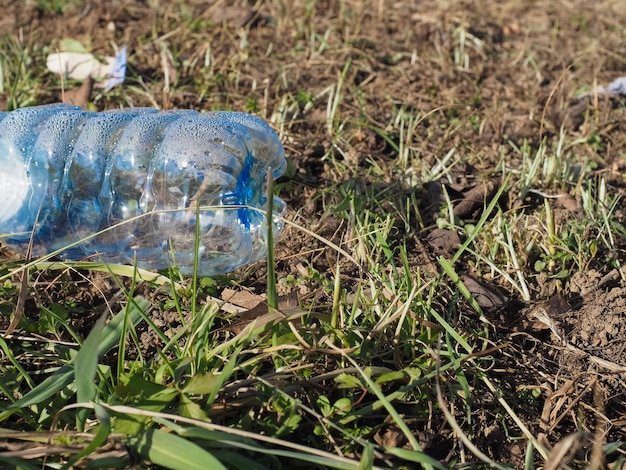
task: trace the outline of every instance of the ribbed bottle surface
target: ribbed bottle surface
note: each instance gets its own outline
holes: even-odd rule
[[[267,254],[267,228],[265,215],[253,208],[265,209],[267,173],[270,167],[274,178],[281,176],[287,168],[283,148],[277,135],[264,121],[249,114],[232,112],[160,111],[142,108],[94,113],[72,105],[55,104],[21,109],[0,115],[0,230],[3,242],[18,252],[25,252],[34,230],[33,256],[64,249],[60,257],[69,260],[95,259],[115,263],[136,263],[144,269],[163,269],[176,264],[184,274],[192,274],[196,258],[199,274],[205,276],[221,274],[261,259]],[[286,208],[282,200],[274,198],[274,212],[280,216]],[[274,229],[276,237],[282,228],[280,218],[274,218]],[[80,244],[70,248],[65,247],[82,240]],[[222,206],[249,206],[228,209]]]

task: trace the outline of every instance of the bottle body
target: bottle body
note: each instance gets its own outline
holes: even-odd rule
[[[68,260],[99,259],[113,263],[136,263],[144,269],[162,269],[176,265],[184,274],[192,274],[196,262],[200,276],[222,274],[263,258],[267,252],[266,193],[267,172],[271,169],[273,179],[282,175],[286,166],[283,148],[277,135],[264,121],[245,113],[180,111],[160,112],[154,109],[142,108],[94,113],[75,106],[56,104],[21,109],[8,113],[0,113],[0,198],[7,203],[0,207],[0,230],[2,241],[17,251],[24,252],[33,234],[33,256],[62,250],[61,257]],[[274,197],[274,214],[281,215],[285,208],[283,201]],[[275,234],[283,228],[280,219],[274,218]]]

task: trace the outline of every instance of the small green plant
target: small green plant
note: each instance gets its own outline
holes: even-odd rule
[[[83,9],[85,4],[84,0],[37,0],[37,7],[45,12],[50,12],[56,14],[63,14],[69,10],[74,12],[79,11]]]

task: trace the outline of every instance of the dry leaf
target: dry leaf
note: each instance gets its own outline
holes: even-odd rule
[[[265,297],[257,294],[252,293],[248,291],[241,291],[229,288],[225,288],[221,294],[221,299],[229,303],[248,309],[252,309],[260,303],[265,300]]]
[[[576,450],[580,449],[581,434],[570,434],[558,442],[551,451],[549,456],[545,463],[544,468],[546,470],[555,470],[564,468],[573,456]]]
[[[451,257],[456,251],[460,245],[461,241],[457,232],[452,230],[440,229],[438,228],[429,233],[426,240],[434,249],[437,254],[446,256],[447,257]]]
[[[231,27],[242,27],[249,23],[257,14],[255,11],[248,7],[228,6],[223,6],[214,10],[210,18],[214,23],[225,23]]]
[[[470,292],[481,308],[488,309],[494,309],[499,308],[508,303],[509,298],[496,286],[479,279],[473,275],[469,274],[463,276],[462,280],[464,284]]]
[[[455,216],[462,218],[468,217],[472,217],[475,211],[479,210],[485,207],[495,192],[496,191],[496,187],[492,181],[487,181],[487,182],[479,184],[468,191],[464,194],[463,199],[456,204],[453,210]]]
[[[235,323],[222,329],[227,331],[231,331],[238,335],[247,325],[256,320],[260,325],[267,318],[274,318],[274,311],[270,312],[266,301],[257,302],[255,306],[248,310],[239,314]],[[279,297],[278,302],[278,311],[287,314],[299,308],[298,291],[294,291],[287,295]],[[245,301],[253,301],[249,297]],[[232,296],[230,302],[232,304]],[[247,297],[245,294],[243,298]]]
[[[579,210],[580,206],[575,198],[565,192],[561,192],[555,200],[556,204],[570,211],[575,212]]]
[[[385,447],[394,448],[401,448],[404,444],[406,442],[406,438],[403,432],[397,427],[392,425],[385,430],[381,435],[380,429],[374,436],[374,440],[380,445]]]
[[[90,100],[91,93],[93,89],[94,82],[91,77],[87,77],[84,81],[79,88],[70,90],[63,92],[61,98],[63,103],[73,104],[82,107],[86,107]]]

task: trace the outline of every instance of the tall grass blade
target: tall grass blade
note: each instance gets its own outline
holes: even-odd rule
[[[243,349],[243,345],[234,350],[230,355],[228,362],[227,362],[219,375],[214,388],[212,389],[210,394],[207,400],[207,406],[212,405],[216,398],[223,385],[226,381],[232,374],[237,364],[241,350]]]
[[[97,388],[94,382],[96,377],[98,362],[98,346],[101,342],[103,329],[105,325],[106,317],[104,313],[97,321],[75,357],[74,362],[74,373],[76,384],[76,393],[78,402],[85,402],[94,401],[97,395]],[[87,416],[88,410],[84,409],[77,412],[77,427],[79,432],[83,432]]]
[[[273,200],[274,196],[273,191],[274,182],[271,168],[268,168],[267,183],[267,209],[266,213],[267,227],[267,284],[267,298],[268,306],[272,309],[278,309],[278,297],[276,289],[276,276],[274,260],[274,246],[273,223],[274,214],[273,211],[274,207]]]
[[[209,452],[196,444],[179,436],[157,429],[150,429],[140,435],[128,438],[128,443],[142,458],[151,462],[156,465],[175,470],[226,470],[226,467]]]

